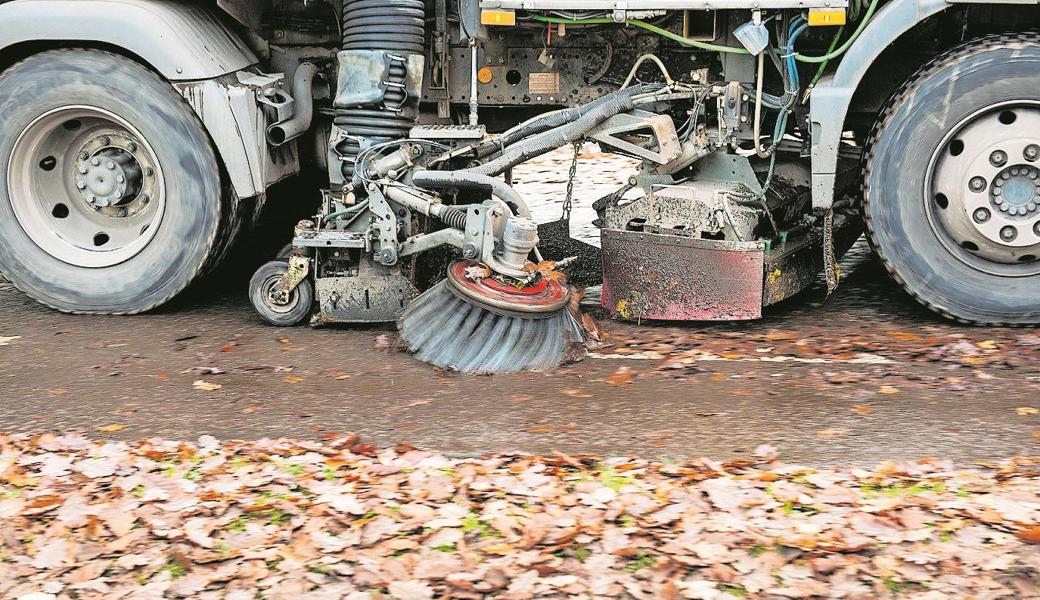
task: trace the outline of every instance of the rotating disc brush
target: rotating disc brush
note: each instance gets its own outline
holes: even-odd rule
[[[475,261],[456,261],[449,266],[447,277],[411,302],[397,321],[401,335],[418,360],[444,368],[452,368],[463,373],[494,373],[550,369],[561,363],[570,344],[583,341],[581,329],[569,310],[570,290],[560,282],[540,277],[530,285],[519,288],[490,277],[471,279],[466,277],[467,269],[481,266]]]

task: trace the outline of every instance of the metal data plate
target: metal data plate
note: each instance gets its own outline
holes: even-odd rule
[[[806,8],[819,7],[842,8],[848,5],[847,0],[480,0],[481,9],[504,9],[538,11],[553,10],[579,11],[583,10],[612,11],[681,10],[758,9]]]
[[[628,320],[750,320],[760,318],[762,313],[764,244],[757,242],[727,242],[639,232],[604,229],[601,233],[603,260],[602,306],[614,314]]]

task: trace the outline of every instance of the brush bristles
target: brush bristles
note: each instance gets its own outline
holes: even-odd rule
[[[447,288],[447,282],[442,281],[411,302],[398,321],[400,334],[419,360],[444,368],[452,368],[463,373],[495,373],[550,369],[560,364],[570,343],[581,341],[580,330],[566,307],[548,318],[534,319],[500,315],[461,298]]]

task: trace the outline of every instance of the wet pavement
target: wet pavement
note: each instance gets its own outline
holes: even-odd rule
[[[275,329],[261,324],[248,305],[245,289],[251,270],[280,244],[268,227],[250,241],[228,269],[156,313],[132,317],[66,316],[41,307],[0,282],[0,430],[76,429],[127,440],[156,435],[185,439],[208,433],[222,439],[290,436],[309,438],[351,431],[374,443],[406,442],[455,454],[519,451],[728,458],[749,454],[760,442],[777,446],[785,460],[816,464],[868,464],[889,459],[943,456],[967,463],[1038,452],[1040,437],[1040,337],[1034,329],[969,328],[942,321],[913,302],[886,277],[862,240],[844,261],[845,281],[829,300],[820,286],[769,310],[763,321],[733,324],[625,324],[600,318],[605,344],[584,361],[550,373],[471,377],[439,372],[394,349],[395,334],[391,326]],[[523,184],[541,189],[535,211],[543,221],[552,218],[564,191],[557,163],[517,174]],[[591,169],[580,186],[597,186],[623,169]],[[598,196],[581,189],[579,211]]]

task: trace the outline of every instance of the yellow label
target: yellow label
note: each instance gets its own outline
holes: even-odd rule
[[[481,10],[481,24],[489,26],[515,26],[516,22],[515,11],[497,10]]]
[[[845,9],[841,8],[836,9],[822,8],[813,8],[809,10],[808,20],[809,26],[837,26],[846,24],[846,14]]]

